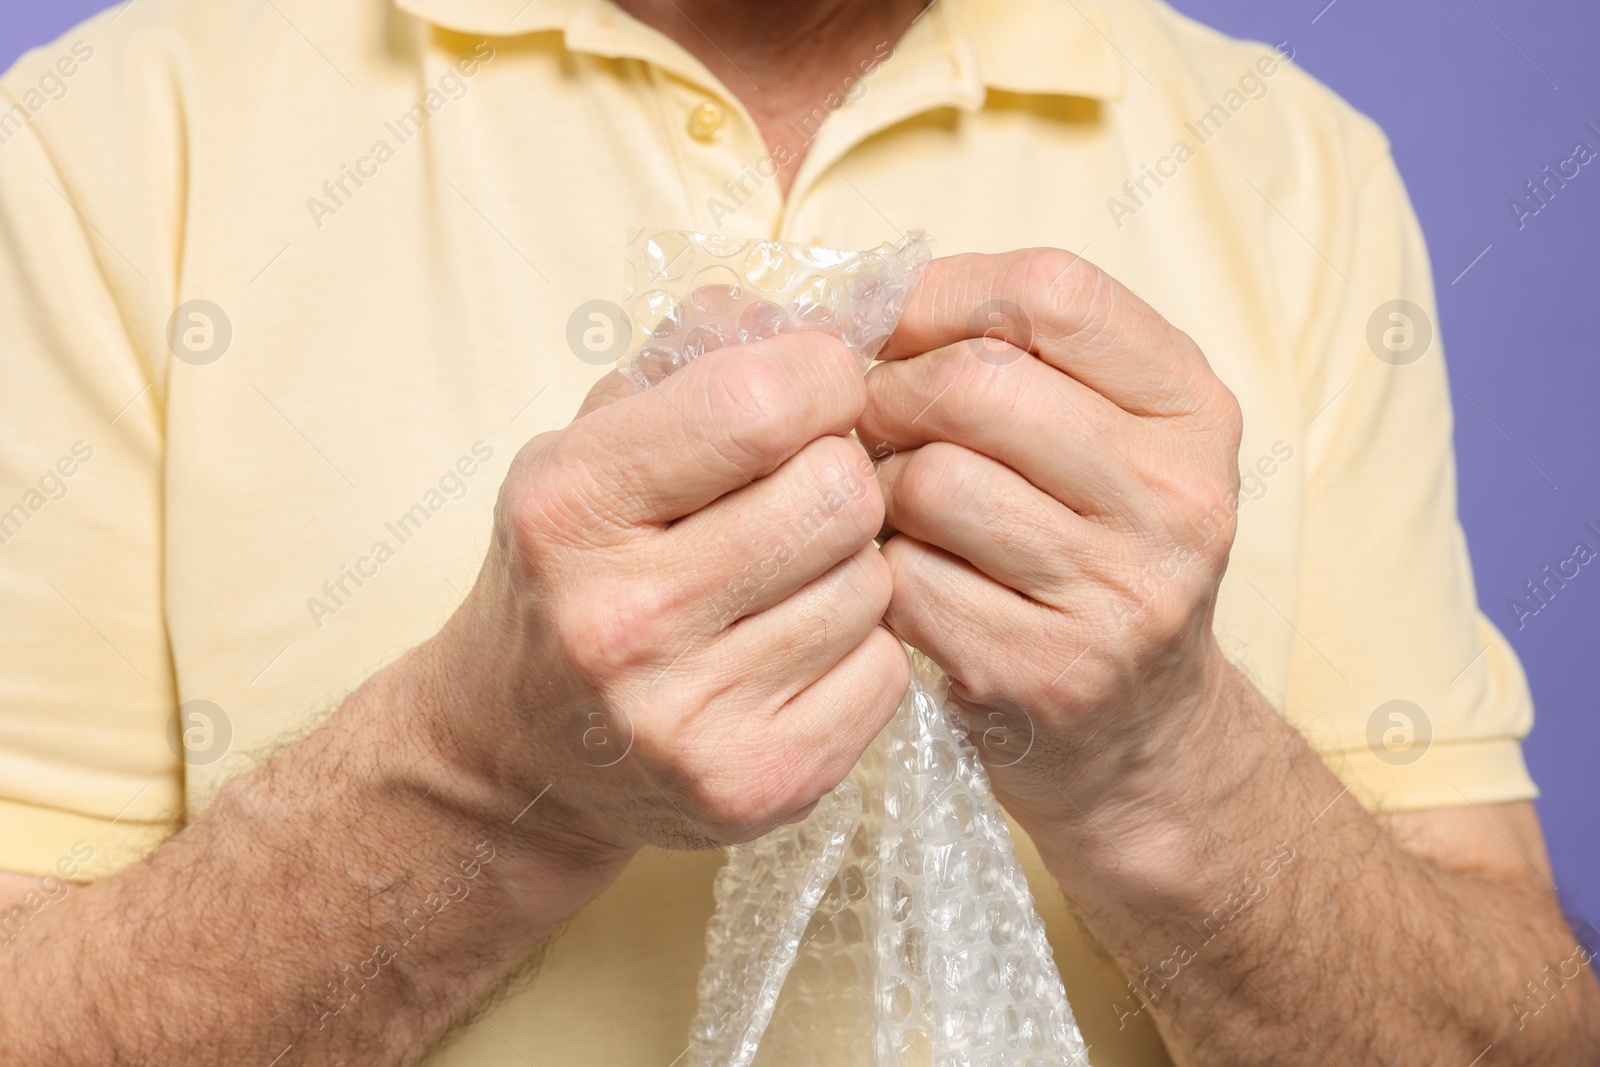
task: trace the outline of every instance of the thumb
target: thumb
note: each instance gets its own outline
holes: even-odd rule
[[[599,379],[591,389],[579,409],[576,418],[581,418],[616,401],[632,395],[638,391],[634,383],[614,370]]]

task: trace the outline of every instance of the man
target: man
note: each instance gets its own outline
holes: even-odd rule
[[[683,1050],[720,843],[744,841],[803,813],[844,775],[892,712],[908,676],[900,637],[944,665],[984,747],[1095,1064],[1592,1064],[1600,1041],[1590,954],[1560,915],[1519,749],[1532,712],[1515,656],[1477,611],[1454,505],[1448,395],[1423,244],[1380,133],[1293,67],[1293,48],[1228,42],[1150,0],[752,3],[748,0],[137,0],[30,55],[9,74],[0,159],[0,266],[5,396],[0,867],[6,875],[0,1061],[22,1063],[670,1064]],[[805,333],[712,353],[638,396],[603,368],[621,342],[583,335],[616,296],[623,231],[643,224],[863,249],[921,226],[939,248],[880,364],[865,377],[832,339]],[[733,613],[714,610],[721,593],[782,546],[787,563]],[[785,524],[843,484],[815,537],[785,542]]]

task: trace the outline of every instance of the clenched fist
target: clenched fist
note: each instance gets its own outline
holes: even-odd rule
[[[1233,539],[1241,420],[1238,405],[1192,340],[1109,276],[1069,253],[1042,248],[996,256],[964,255],[931,263],[869,383],[860,437],[875,454],[892,453],[881,468],[890,538],[883,547],[895,579],[887,620],[895,631],[946,669],[1000,794],[1026,824],[1068,818],[1117,794],[1132,796],[1171,771],[1229,669],[1210,631],[1214,605]]]
[[[516,457],[498,498],[493,542],[475,588],[428,652],[456,710],[440,730],[448,753],[488,786],[529,798],[550,787],[523,824],[550,848],[623,854],[645,843],[680,848],[746,840],[805,813],[844,776],[893,712],[908,682],[908,664],[898,640],[879,625],[890,598],[890,569],[873,543],[885,513],[870,459],[848,434],[863,412],[867,392],[855,359],[841,343],[820,334],[800,333],[707,354],[653,389],[633,396],[614,375],[602,381],[574,424],[531,440]]]

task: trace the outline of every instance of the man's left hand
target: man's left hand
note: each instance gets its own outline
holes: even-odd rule
[[[932,262],[868,382],[868,403],[858,433],[879,460],[891,538],[884,547],[895,587],[885,621],[944,668],[999,793],[1023,823],[1049,824],[1121,799],[1138,803],[1173,770],[1186,738],[1203,728],[1231,671],[1212,636],[1212,615],[1234,535],[1240,407],[1192,340],[1118,282],[1072,253],[1040,248],[1003,255],[961,255]]]

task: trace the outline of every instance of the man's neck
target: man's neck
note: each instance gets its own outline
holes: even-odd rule
[[[788,124],[805,129],[802,119],[859,76],[861,63],[880,60],[922,11],[929,0],[616,0],[620,8],[664,33],[697,58],[744,104],[757,124],[777,166],[781,191],[787,196],[809,143],[798,143]]]

